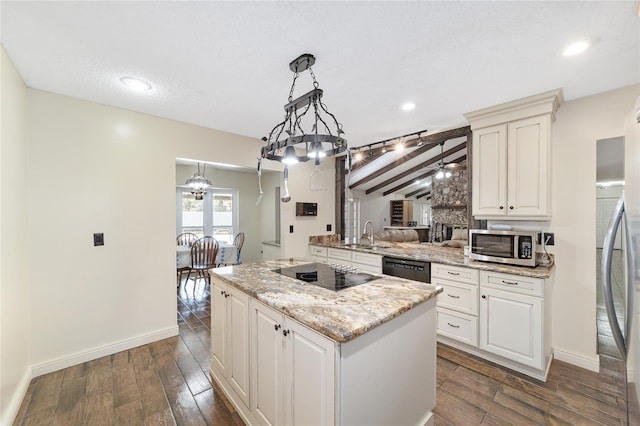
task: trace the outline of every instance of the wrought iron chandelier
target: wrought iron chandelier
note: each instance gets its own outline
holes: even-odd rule
[[[206,164],[204,164],[202,174],[200,172],[200,163],[198,163],[198,171],[184,183],[191,188],[191,193],[195,195],[195,200],[202,200],[204,195],[208,189],[212,186],[211,181],[207,179],[204,175],[206,167]]]
[[[347,141],[341,137],[344,133],[341,125],[322,101],[323,92],[318,83],[311,67],[315,62],[315,57],[310,54],[303,54],[289,64],[289,68],[294,74],[288,98],[288,103],[284,105],[285,115],[284,120],[275,126],[264,140],[267,144],[261,149],[261,158],[279,161],[287,165],[314,159],[317,167],[320,158],[335,155],[347,150]],[[300,74],[308,69],[313,81],[313,89],[295,99],[293,97],[296,81]]]

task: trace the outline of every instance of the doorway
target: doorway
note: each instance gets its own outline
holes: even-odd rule
[[[596,282],[597,298],[596,303],[598,339],[598,350],[601,368],[617,370],[624,368],[613,339],[604,303],[603,283],[601,277],[601,269],[602,249],[604,238],[616,204],[624,189],[624,137],[619,137],[597,140],[596,205]],[[624,311],[625,307],[624,282],[625,271],[623,266],[624,250],[619,228],[614,241],[613,248],[611,278],[614,302],[620,323],[624,323]]]

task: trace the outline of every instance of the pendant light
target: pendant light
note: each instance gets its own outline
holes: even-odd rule
[[[200,174],[200,163],[198,163],[198,167],[197,171],[193,176],[188,179],[185,184],[191,188],[191,193],[195,195],[195,200],[202,200],[204,195],[208,189],[210,189],[212,185],[210,180],[206,179],[205,174],[206,164],[203,165],[203,170]]]
[[[261,157],[281,162],[288,165],[338,154],[346,150],[348,142],[341,137],[344,133],[341,125],[322,101],[323,92],[318,83],[311,67],[315,62],[315,57],[310,54],[302,54],[288,65],[294,74],[288,98],[288,103],[284,105],[285,115],[284,120],[276,125],[271,131],[268,137],[263,138],[267,145],[261,148]],[[293,97],[296,81],[301,73],[308,70],[312,78],[313,89],[295,99]]]

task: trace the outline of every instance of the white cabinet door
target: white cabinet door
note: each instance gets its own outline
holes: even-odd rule
[[[509,216],[546,216],[550,214],[548,207],[549,179],[550,121],[549,116],[539,116],[509,123],[507,139],[508,165],[508,191],[507,195]]]
[[[253,345],[252,350],[252,411],[259,423],[269,425],[334,425],[335,345],[333,341],[307,328],[259,302],[253,301],[252,308]]]
[[[515,121],[491,127],[474,130],[473,137],[473,160],[472,199],[474,216],[487,217],[534,217],[546,217],[550,215],[549,197],[550,193],[550,117],[545,115]]]
[[[212,366],[216,368],[223,376],[227,376],[227,364],[226,360],[227,352],[227,324],[226,291],[227,285],[221,283],[215,279],[211,279],[211,303],[212,307],[211,312],[212,342],[211,340],[212,352]]]
[[[505,124],[476,130],[473,133],[473,163],[472,192],[473,214],[478,215],[505,216],[507,212],[506,206],[507,186],[507,129]]]
[[[543,369],[543,353],[542,338],[543,326],[542,322],[543,302],[541,298],[522,295],[496,289],[483,287],[480,291],[480,349],[538,369]]]
[[[249,317],[249,299],[247,295],[229,286],[226,291],[227,307],[227,324],[228,338],[227,375],[230,385],[242,400],[247,407],[249,406]]]
[[[308,329],[295,321],[287,320],[285,324],[286,341],[285,396],[285,425],[334,425],[334,381],[335,347],[332,341]]]
[[[253,330],[252,349],[252,383],[253,389],[252,412],[261,424],[270,425],[282,425],[284,421],[283,416],[284,404],[283,400],[284,394],[284,356],[282,326],[283,318],[281,314],[261,304],[254,301],[252,305],[251,321]]]

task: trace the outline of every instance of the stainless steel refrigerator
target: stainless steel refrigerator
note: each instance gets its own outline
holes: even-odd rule
[[[625,145],[625,190],[616,207],[605,237],[602,255],[602,278],[605,304],[609,321],[614,339],[622,360],[625,362],[625,385],[627,408],[627,425],[640,425],[640,97],[626,120]],[[626,303],[616,311],[611,284],[611,264],[615,237],[619,227],[623,234],[626,281],[624,295]]]

